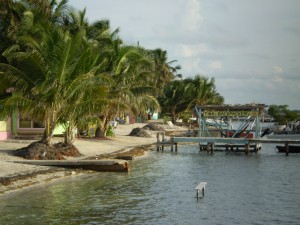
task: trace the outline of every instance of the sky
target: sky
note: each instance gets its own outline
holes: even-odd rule
[[[69,0],[69,4],[77,10],[86,9],[86,15],[90,23],[104,19],[109,19],[113,29],[120,28],[120,37],[127,44],[137,44],[148,49],[160,48],[168,52],[168,61],[177,60],[176,64],[183,68],[179,71],[184,78],[193,77],[198,74],[215,79],[216,89],[225,99],[225,104],[246,104],[251,103],[271,105],[288,105],[291,110],[300,109],[300,0],[167,0]]]

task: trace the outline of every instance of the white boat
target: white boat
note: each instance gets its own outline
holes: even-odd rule
[[[229,124],[228,124],[222,120],[218,119],[209,119],[209,118],[205,120],[206,127],[207,126],[212,126],[220,128],[220,127],[223,128],[228,128],[229,126]]]

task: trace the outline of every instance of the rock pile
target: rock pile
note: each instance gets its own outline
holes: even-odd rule
[[[142,128],[135,128],[130,132],[129,136],[144,137],[150,138],[151,136],[148,132],[148,131]]]

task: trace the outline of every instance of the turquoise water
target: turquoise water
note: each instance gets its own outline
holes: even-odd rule
[[[0,197],[0,224],[221,224],[285,224],[300,224],[300,154],[290,154],[289,158],[282,154],[276,153],[274,145],[265,145],[260,153],[247,156],[243,154],[217,152],[213,155],[208,155],[204,152],[199,152],[196,145],[180,146],[178,152],[172,152],[168,149],[163,152],[150,152],[149,156],[133,161],[131,173],[96,173],[71,177],[6,196]],[[207,181],[205,197],[197,200],[195,188],[200,181]]]

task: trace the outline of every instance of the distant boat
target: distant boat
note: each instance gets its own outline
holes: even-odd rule
[[[229,126],[229,124],[220,119],[212,119],[208,118],[206,119],[205,120],[205,125],[208,126],[213,126],[219,128],[228,128]],[[191,123],[195,123],[193,124],[197,123],[197,118],[190,118],[189,121]]]
[[[209,119],[209,118],[205,120],[205,124],[208,126],[212,126],[226,128],[230,125],[222,120],[218,119],[214,120],[216,119]]]
[[[225,137],[236,138],[253,138],[254,136],[254,132],[247,131],[243,131],[237,132],[234,130],[229,130],[231,131],[227,131],[227,134],[226,132]]]
[[[289,145],[289,153],[300,153],[300,146],[293,145]],[[285,146],[276,146],[276,147],[278,150],[278,152],[285,153],[286,151],[286,150]]]
[[[269,139],[285,139],[300,140],[300,133],[278,133],[276,134],[272,133],[272,134],[265,136]]]

